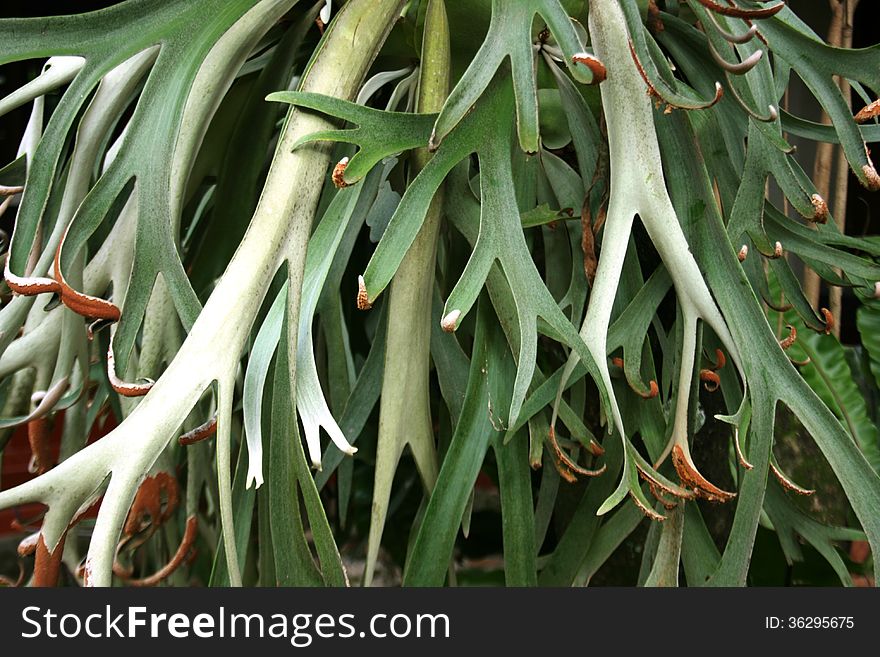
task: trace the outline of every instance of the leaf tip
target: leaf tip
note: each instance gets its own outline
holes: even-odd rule
[[[599,84],[606,80],[607,72],[605,65],[596,57],[585,52],[581,52],[573,55],[571,59],[573,63],[585,65],[592,73],[592,84]]]
[[[444,316],[441,320],[441,328],[446,332],[450,333],[455,331],[459,320],[461,316],[461,311],[458,309],[454,309]]]
[[[811,219],[817,223],[826,223],[828,218],[828,207],[827,203],[822,196],[817,193],[811,196],[811,201],[814,209],[814,213]]]
[[[349,162],[349,157],[343,157],[335,166],[332,175],[332,181],[337,188],[341,189],[349,186],[349,183],[345,181],[345,172]]]
[[[367,291],[363,275],[358,275],[358,291],[356,301],[358,310],[369,310],[372,306]]]

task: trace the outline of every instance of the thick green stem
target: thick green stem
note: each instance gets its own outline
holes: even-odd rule
[[[429,384],[431,311],[437,244],[443,204],[442,186],[430,205],[421,229],[403,260],[391,285],[385,360],[371,519],[364,583],[368,587],[372,580],[389,502],[394,473],[403,450],[409,444],[426,489],[431,490],[436,480],[437,464],[430,407]],[[445,102],[449,84],[449,30],[444,0],[431,0],[427,10],[422,51],[417,111],[424,113],[438,112]],[[413,178],[431,158],[426,148],[414,152]]]

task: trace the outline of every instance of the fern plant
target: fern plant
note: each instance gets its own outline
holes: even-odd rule
[[[500,508],[503,581],[509,585],[586,585],[627,539],[641,544],[640,584],[746,585],[759,526],[773,531],[788,561],[800,560],[808,543],[847,585],[853,581],[841,542],[863,540],[880,548],[880,445],[870,403],[877,395],[876,291],[880,242],[842,233],[791,144],[796,138],[839,145],[856,179],[873,192],[880,184],[866,143],[877,139],[880,50],[829,47],[783,2],[692,0],[351,0],[310,5],[292,0],[129,0],[90,14],[0,21],[1,64],[48,58],[39,76],[0,100],[0,114],[31,105],[18,158],[0,170],[2,210],[15,221],[5,256],[5,295],[0,317],[3,447],[24,426],[36,477],[0,492],[0,508],[16,507],[29,533],[19,546],[21,558],[35,557],[18,582],[53,586],[63,571],[82,584],[348,585],[350,571],[369,586],[390,550],[406,586],[455,584],[464,576],[458,553],[478,524],[485,481]],[[829,526],[797,498],[815,493],[791,475],[775,427],[780,409],[816,443],[853,514]],[[847,351],[830,333],[837,318],[804,295],[799,276],[804,267],[860,296],[864,349]],[[815,123],[782,106],[795,75],[830,117],[830,125]],[[865,106],[855,117],[834,76],[847,80]],[[63,427],[58,455],[50,440],[52,425]]]

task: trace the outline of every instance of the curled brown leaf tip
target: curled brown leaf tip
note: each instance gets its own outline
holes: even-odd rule
[[[704,384],[704,388],[711,393],[717,391],[720,385],[720,378],[715,371],[707,369],[702,369],[700,372],[700,379]]]
[[[588,477],[594,477],[603,474],[608,466],[603,464],[598,470],[590,470],[579,465],[560,447],[556,438],[554,428],[550,427],[548,434],[548,441],[551,445],[556,461],[575,476],[580,475]]]
[[[835,324],[835,319],[833,314],[828,309],[823,307],[819,309],[824,318],[825,323],[824,332],[826,335],[831,333],[833,331]]]
[[[575,63],[579,63],[588,67],[593,75],[593,79],[592,83],[598,84],[604,81],[607,76],[607,71],[605,65],[597,58],[587,53],[578,53],[572,56],[572,61]]]
[[[716,358],[714,370],[719,370],[725,367],[726,363],[726,358],[722,350],[716,347],[715,352]]]
[[[356,300],[358,310],[369,310],[372,306],[369,300],[363,276],[361,274],[358,278],[358,292]]]
[[[647,517],[652,520],[660,522],[665,521],[666,517],[647,506],[641,501],[637,495],[636,496],[631,490],[629,493],[630,497],[638,509]]]
[[[601,456],[605,454],[605,450],[604,447],[591,438],[589,444],[587,448],[593,456]]]
[[[789,349],[795,342],[797,338],[797,331],[795,327],[791,325],[786,325],[789,331],[789,335],[784,339],[780,341],[780,347],[784,350]]]
[[[648,386],[649,384],[649,389],[646,393],[635,388],[632,389],[644,399],[651,399],[657,397],[659,393],[659,388],[657,382],[654,380],[650,380]]]
[[[217,415],[192,430],[185,433],[178,438],[178,443],[183,446],[191,445],[206,439],[215,434],[217,427]]]
[[[94,320],[106,320],[112,322],[119,321],[121,314],[119,308],[114,304],[104,299],[79,292],[68,284],[62,272],[60,260],[69,227],[67,228],[55,252],[54,265],[54,275],[57,281],[58,287],[57,291],[63,304],[72,311],[84,317]]]
[[[689,500],[693,499],[697,496],[694,492],[685,488],[675,486],[663,481],[653,472],[644,468],[640,465],[636,463],[636,467],[640,477],[646,481],[652,489],[656,488],[657,490],[671,495],[678,498]]]
[[[734,428],[734,445],[738,461],[743,468],[750,471],[754,466],[746,458],[740,442],[739,433],[739,428]]]
[[[30,277],[18,276],[11,272],[9,263],[11,258],[7,257],[4,269],[4,277],[8,286],[14,293],[26,296],[32,296],[47,293],[60,293],[60,288],[58,282],[52,279],[41,277]]]
[[[161,569],[149,576],[138,579],[131,579],[124,577],[127,584],[136,587],[149,587],[157,585],[170,576],[184,563],[190,554],[197,537],[198,521],[196,516],[189,516],[187,519],[184,535],[176,552],[169,561]]]
[[[826,223],[828,218],[828,205],[821,195],[817,194],[813,194],[811,197],[811,201],[814,208],[814,213],[811,219],[817,223]]]
[[[631,56],[639,73],[647,87],[647,93],[653,100],[657,109],[665,105],[664,114],[669,114],[675,109],[686,109],[690,110],[707,109],[715,105],[723,96],[723,89],[719,82],[715,82],[715,96],[709,101],[701,104],[690,106],[686,106],[678,105],[667,100],[660,93],[651,81],[640,60],[631,39],[629,45]]]
[[[650,480],[647,480],[648,486],[652,496],[660,502],[666,510],[671,510],[677,506],[677,501],[667,499],[660,488]]]
[[[655,397],[659,394],[659,388],[657,382],[653,380],[648,382],[648,388],[647,391],[634,384],[627,378],[627,382],[630,388],[643,399],[651,399]],[[614,366],[619,368],[624,369],[624,362],[622,358],[618,357],[614,357],[610,360]]]
[[[693,464],[689,456],[680,445],[674,445],[672,451],[672,460],[677,473],[683,484],[693,489],[696,495],[711,502],[721,503],[726,502],[734,498],[736,494],[721,489],[705,479]]]
[[[757,9],[747,9],[735,6],[722,5],[714,0],[696,0],[702,5],[708,9],[719,14],[736,18],[749,19],[757,19],[770,17],[782,10],[785,6],[785,2],[781,1],[774,5]]]
[[[344,188],[350,186],[344,179],[344,175],[349,161],[349,157],[345,157],[336,164],[332,173],[332,181],[337,188]]]
[[[771,471],[782,486],[786,489],[800,495],[809,496],[813,495],[816,491],[813,489],[808,489],[798,485],[794,482],[779,469],[775,463],[771,459],[770,464]]]
[[[864,123],[876,117],[880,114],[880,98],[872,102],[863,108],[854,116],[854,120],[858,123]]]
[[[107,369],[108,379],[112,389],[118,394],[124,397],[138,397],[146,395],[154,385],[154,381],[148,380],[143,383],[130,383],[125,381],[118,377],[116,373],[114,352],[113,352],[112,339],[107,356]]]

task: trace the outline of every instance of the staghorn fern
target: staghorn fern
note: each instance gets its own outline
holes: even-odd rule
[[[874,192],[880,183],[865,143],[878,138],[871,95],[880,92],[880,49],[845,50],[828,47],[782,2],[511,1],[395,0],[301,3],[295,0],[132,0],[89,15],[0,21],[1,63],[50,57],[40,77],[0,100],[0,114],[34,103],[18,158],[0,171],[5,210],[17,214],[4,266],[9,293],[0,314],[3,430],[26,425],[37,477],[0,493],[0,508],[39,502],[49,509],[19,551],[35,553],[34,585],[55,584],[62,561],[90,585],[184,583],[181,566],[193,545],[205,543],[210,584],[347,585],[344,539],[367,536],[363,583],[374,581],[387,519],[406,519],[398,561],[405,585],[456,583],[455,542],[476,522],[474,487],[481,473],[492,473],[500,495],[504,581],[509,585],[585,585],[646,516],[651,519],[639,582],[677,586],[681,564],[688,585],[745,585],[759,525],[774,529],[789,561],[803,559],[798,537],[815,548],[845,585],[853,582],[835,542],[863,539],[880,548],[878,432],[865,399],[876,392],[874,341],[864,329],[866,353],[845,350],[829,333],[838,317],[812,305],[800,286],[798,261],[835,286],[851,286],[865,301],[859,327],[874,324],[878,242],[842,234],[794,152],[789,135],[839,144],[857,180]],[[786,473],[773,451],[777,406],[785,406],[812,437],[839,482],[861,529],[824,525],[792,497],[814,493]],[[778,107],[793,71],[831,118],[832,126],[816,125]],[[710,428],[730,441],[719,462],[695,464],[694,436]],[[732,519],[717,548],[707,522],[723,509],[696,500],[732,506]],[[867,105],[855,120],[833,76],[847,78]],[[120,424],[88,447],[87,435],[109,408]],[[47,427],[64,412],[60,463],[54,465]],[[167,559],[145,559],[137,548],[149,539]],[[94,527],[82,515],[101,498]],[[365,506],[369,529],[349,517]],[[89,538],[84,560],[71,535]],[[45,97],[61,90],[46,122]],[[372,479],[372,504],[359,502]],[[409,445],[418,477],[403,458]]]

